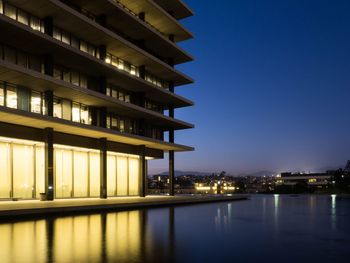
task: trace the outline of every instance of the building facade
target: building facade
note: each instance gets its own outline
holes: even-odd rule
[[[126,196],[146,196],[147,161],[163,157],[165,152],[169,152],[170,195],[174,193],[173,185],[174,171],[174,153],[180,151],[191,151],[192,147],[174,143],[174,130],[193,128],[192,124],[175,118],[174,113],[175,108],[192,106],[193,102],[175,93],[175,87],[192,83],[192,79],[175,68],[177,64],[188,62],[194,58],[178,46],[178,42],[192,38],[192,34],[181,25],[179,20],[193,15],[192,11],[180,0],[154,1],[105,0],[101,1],[85,0],[0,0],[0,187],[0,200],[15,199],[45,199]]]

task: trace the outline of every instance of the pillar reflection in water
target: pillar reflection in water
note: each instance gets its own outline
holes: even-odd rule
[[[106,213],[90,215],[71,216],[24,222],[4,223],[0,223],[0,256],[1,262],[24,262],[28,263],[55,262],[112,262],[143,261],[146,259],[152,261],[157,259],[159,245],[153,231],[148,230],[148,210],[137,210],[131,211],[112,213]],[[170,254],[170,258],[174,259],[175,251],[175,208],[164,209],[165,214],[164,219],[168,218],[168,229],[163,230],[167,234],[168,242],[166,250]]]
[[[217,233],[221,233],[222,231],[226,232],[231,230],[231,226],[232,224],[231,220],[232,216],[232,205],[230,202],[229,204],[222,206],[218,207],[216,216],[215,217],[215,223],[216,231]]]
[[[0,261],[3,262],[38,262],[36,263],[46,262],[46,254],[45,252],[47,248],[46,237],[46,225],[45,220],[37,220],[39,221],[25,222],[20,222],[12,224],[0,224]]]
[[[332,195],[331,196],[331,223],[332,229],[336,229],[336,200],[337,196],[334,194]]]

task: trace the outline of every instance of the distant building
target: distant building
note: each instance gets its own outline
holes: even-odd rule
[[[280,175],[276,177],[276,185],[286,185],[293,186],[299,183],[300,184],[306,184],[306,185],[315,187],[322,188],[330,183],[331,179],[331,173],[307,173],[309,174],[297,173],[285,172],[280,174]]]

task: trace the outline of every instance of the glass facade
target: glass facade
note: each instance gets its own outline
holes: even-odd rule
[[[39,142],[20,140],[5,138],[0,137],[0,198],[4,198],[8,199],[11,198],[28,199],[39,198],[40,192],[44,191],[45,176],[44,173],[44,166],[45,162],[44,157],[44,145]]]
[[[8,199],[12,198],[27,199],[38,199],[41,193],[45,192],[45,162],[44,147],[43,143],[37,142],[0,137],[0,199]],[[100,152],[92,149],[73,147],[62,145],[54,145],[54,176],[55,198],[68,198],[99,197],[100,193]],[[134,196],[139,195],[139,187],[140,165],[138,156],[124,154],[112,152],[108,152],[107,169],[108,196]]]
[[[139,168],[140,162],[138,156],[118,154],[112,152],[108,152],[107,161],[107,196],[134,196],[139,194],[139,180],[140,172]]]

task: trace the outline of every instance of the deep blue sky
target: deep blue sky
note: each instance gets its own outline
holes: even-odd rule
[[[350,155],[350,1],[346,0],[232,0],[210,1],[186,0],[187,4],[194,10],[195,16],[181,21],[195,35],[194,39],[180,44],[194,56],[196,61],[176,67],[195,79],[195,84],[176,88],[176,92],[195,101],[195,107],[177,110],[174,116],[196,124],[196,129],[176,132],[176,142],[193,146],[197,151],[176,154],[176,170],[206,171],[210,172],[223,170],[235,174],[262,170],[281,171],[296,170],[313,171],[326,166],[343,166]],[[149,172],[167,171],[167,159],[160,161],[150,161]]]

